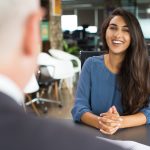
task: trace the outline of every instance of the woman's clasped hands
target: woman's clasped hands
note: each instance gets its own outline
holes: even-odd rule
[[[105,134],[109,134],[111,135],[115,133],[122,125],[123,120],[119,114],[115,106],[112,106],[107,112],[100,114],[100,116],[98,118],[99,124],[99,128],[101,132]]]

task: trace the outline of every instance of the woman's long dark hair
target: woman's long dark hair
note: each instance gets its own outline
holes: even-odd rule
[[[122,99],[122,103],[123,107],[124,115],[133,114],[137,113],[139,110],[147,106],[150,100],[149,98],[150,94],[150,64],[147,47],[144,38],[141,28],[138,21],[135,16],[131,13],[121,8],[116,8],[112,13],[104,22],[102,26],[101,36],[103,43],[104,48],[108,50],[109,50],[106,40],[106,31],[108,27],[109,23],[114,16],[122,16],[125,21],[129,29],[129,31],[131,38],[131,43],[126,52],[125,58],[124,59],[122,63],[120,71],[118,75],[119,86],[121,91]]]

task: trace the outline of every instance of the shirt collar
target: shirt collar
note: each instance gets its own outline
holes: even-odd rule
[[[24,105],[24,96],[22,92],[17,85],[16,85],[14,81],[13,81],[9,78],[3,75],[0,75],[0,91],[6,94],[16,101],[19,105]]]

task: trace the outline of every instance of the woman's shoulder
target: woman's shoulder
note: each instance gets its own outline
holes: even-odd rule
[[[103,68],[104,66],[104,55],[99,55],[101,56],[93,56],[89,58],[90,64],[92,68]]]
[[[92,70],[93,71],[98,70],[94,68],[104,68],[104,55],[99,55],[101,56],[96,56],[88,57],[85,61],[83,65],[82,70],[86,70],[85,69],[87,70]]]
[[[104,61],[104,55],[99,55],[101,56],[94,56],[87,58],[86,62],[90,63],[91,64],[97,64],[98,62],[98,64],[102,63],[103,65]]]

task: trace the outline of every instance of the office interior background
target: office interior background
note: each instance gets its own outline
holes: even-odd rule
[[[100,37],[100,31],[103,20],[109,15],[114,8],[118,7],[122,7],[132,12],[138,19],[141,25],[146,41],[149,41],[150,35],[149,25],[150,21],[150,1],[148,0],[93,0],[95,1],[89,0],[41,0],[41,4],[45,9],[46,7],[46,15],[43,21],[43,25],[44,23],[48,23],[50,28],[49,29],[49,37],[46,39],[51,41],[50,42],[47,46],[44,42],[43,49],[45,50],[49,48],[54,47],[55,48],[54,44],[56,40],[57,39],[53,40],[53,31],[56,36],[56,33],[52,30],[59,30],[56,32],[60,31],[59,36],[55,37],[56,38],[61,38],[58,40],[62,41],[62,37],[66,43],[73,47],[72,45],[76,45],[77,42],[77,48],[78,46],[79,50],[83,49],[92,50],[96,48],[101,51],[102,47]],[[54,6],[57,3],[61,5],[60,12],[54,14]],[[70,51],[66,47],[68,46],[63,43],[64,45],[59,47],[58,45],[58,48],[67,50]],[[58,21],[59,25],[56,25]],[[61,31],[62,33],[64,35],[61,35]],[[54,23],[54,28],[53,26]],[[68,42],[73,42],[71,43]]]
[[[102,45],[100,33],[103,20],[111,13],[114,8],[121,7],[132,12],[138,19],[141,25],[148,48],[150,47],[150,27],[149,29],[150,21],[150,0],[41,0],[41,5],[45,10],[45,15],[41,23],[41,34],[42,44],[41,51],[46,53],[52,49],[58,49],[56,50],[64,51],[79,58],[80,58],[80,51],[103,51],[103,45]],[[42,114],[49,116],[54,116],[62,118],[71,118],[71,114],[70,112],[74,102],[74,98],[77,82],[79,75],[74,80],[73,88],[72,92],[70,89],[65,88],[65,83],[62,87],[61,92],[63,93],[61,99],[63,99],[63,106],[59,107],[55,105],[44,103],[44,110]],[[54,94],[49,95],[52,97]]]

